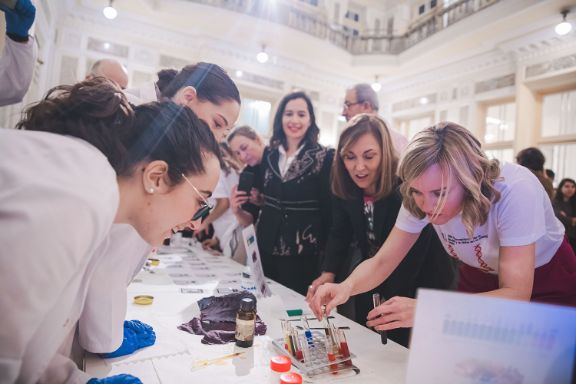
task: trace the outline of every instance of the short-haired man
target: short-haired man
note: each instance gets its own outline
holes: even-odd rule
[[[116,60],[110,59],[102,59],[95,62],[92,67],[89,73],[87,74],[86,79],[91,79],[95,77],[103,77],[114,82],[122,89],[126,89],[128,82],[128,73],[125,67],[121,63]]]
[[[355,84],[352,88],[347,89],[343,106],[342,114],[348,122],[353,117],[361,113],[378,114],[379,104],[377,95],[370,85],[365,83]],[[400,156],[402,155],[409,141],[403,135],[391,128],[389,129],[393,145]]]

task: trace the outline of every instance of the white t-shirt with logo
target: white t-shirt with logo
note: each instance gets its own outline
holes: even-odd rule
[[[448,254],[471,266],[493,274],[498,274],[499,249],[503,246],[520,246],[535,243],[536,260],[534,266],[539,267],[548,263],[557,251],[564,238],[564,228],[560,221],[555,217],[550,200],[541,184],[531,171],[516,164],[504,163],[501,168],[501,179],[495,183],[495,187],[501,194],[500,200],[491,206],[486,223],[475,227],[471,239],[467,234],[460,214],[445,224],[441,225],[433,225]],[[409,233],[419,233],[429,221],[427,217],[421,220],[411,215],[403,206],[400,210],[395,226]]]

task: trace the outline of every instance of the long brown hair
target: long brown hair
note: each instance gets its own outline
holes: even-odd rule
[[[332,191],[335,195],[343,199],[349,200],[354,198],[357,188],[345,166],[343,158],[351,146],[355,144],[363,135],[370,134],[374,136],[380,148],[381,154],[381,162],[375,188],[376,192],[374,198],[378,200],[387,196],[393,191],[397,183],[397,178],[396,173],[398,162],[398,158],[393,147],[389,129],[384,121],[376,115],[372,114],[359,114],[350,120],[341,135],[339,139],[337,150],[332,167],[331,185]]]
[[[21,121],[17,124],[17,128],[35,131],[41,131],[77,137],[93,145],[105,155],[118,176],[130,176],[138,164],[148,161],[163,160],[168,164],[170,181],[175,185],[182,181],[182,174],[201,174],[205,172],[204,161],[207,156],[212,155],[219,159],[220,153],[217,143],[207,125],[196,116],[190,109],[168,101],[148,103],[132,108],[121,90],[113,83],[103,78],[98,77],[71,85],[62,85],[51,89],[43,100],[25,110]]]

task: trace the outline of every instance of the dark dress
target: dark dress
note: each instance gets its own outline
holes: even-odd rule
[[[265,148],[256,187],[263,195],[264,203],[261,208],[256,231],[265,275],[270,278],[300,293],[305,295],[309,285],[319,274],[321,259],[331,221],[331,202],[329,190],[329,177],[334,151],[317,144],[305,144],[289,167],[283,178],[278,168],[279,152],[277,148]]]
[[[388,196],[373,203],[373,240],[369,239],[370,229],[366,214],[363,192],[358,188],[356,198],[352,200],[344,200],[333,196],[333,223],[326,248],[326,254],[322,271],[336,273],[344,268],[342,263],[350,263],[348,250],[353,238],[357,241],[363,260],[373,256],[387,238],[394,226],[401,204],[401,197],[398,189]],[[365,325],[368,312],[372,309],[372,293],[379,292],[384,300],[394,296],[415,297],[417,288],[452,289],[455,284],[454,280],[456,268],[455,263],[445,251],[432,226],[427,225],[413,247],[404,259],[386,280],[382,284],[371,291],[355,296],[356,321]],[[408,346],[411,329],[401,328],[387,332],[389,338],[402,345]]]

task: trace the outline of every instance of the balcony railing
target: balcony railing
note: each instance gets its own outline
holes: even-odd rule
[[[471,15],[499,2],[501,0],[459,0],[443,8],[437,7],[410,26],[405,34],[400,36],[389,36],[380,31],[364,30],[359,36],[354,36],[351,31],[344,31],[343,26],[331,24],[322,15],[310,13],[294,6],[279,2],[272,6],[268,0],[187,0],[191,2],[218,7],[256,17],[290,27],[318,38],[323,39],[355,55],[376,54],[399,54],[438,32]]]

